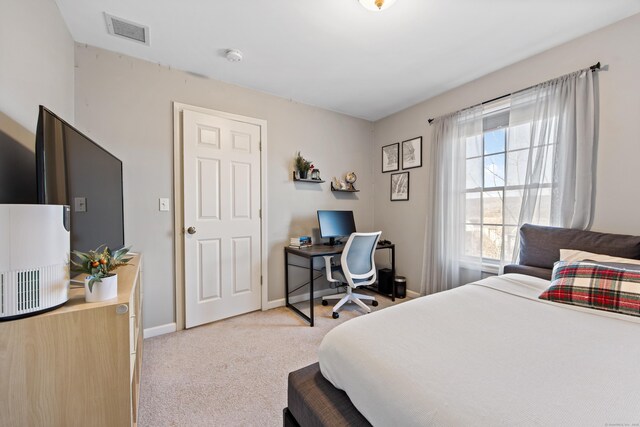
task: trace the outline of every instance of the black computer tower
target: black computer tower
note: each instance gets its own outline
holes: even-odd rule
[[[378,269],[378,292],[386,294],[391,294],[393,289],[393,283],[392,270],[388,268]]]

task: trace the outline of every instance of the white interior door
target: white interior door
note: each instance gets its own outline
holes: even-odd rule
[[[185,319],[187,328],[256,310],[261,308],[261,275],[260,164],[260,126],[253,124],[188,110],[183,110],[183,151],[184,213]]]

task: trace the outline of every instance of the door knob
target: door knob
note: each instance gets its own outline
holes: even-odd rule
[[[187,233],[191,234],[195,234],[196,232],[196,228],[192,226],[187,229]]]

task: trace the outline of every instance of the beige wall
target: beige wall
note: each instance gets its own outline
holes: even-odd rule
[[[384,230],[384,236],[398,244],[398,273],[406,275],[409,289],[419,292],[422,269],[423,243],[426,209],[426,187],[428,156],[431,140],[431,131],[427,123],[428,118],[439,116],[591,65],[599,61],[609,69],[600,73],[600,124],[595,215],[593,230],[640,235],[640,201],[637,196],[640,171],[638,164],[640,157],[640,67],[640,15],[636,15],[612,25],[505,68],[379,121],[375,123],[375,147],[373,155],[376,169],[375,178],[374,227]],[[381,174],[381,146],[423,135],[423,168],[410,170],[410,202],[389,202],[389,173]]]
[[[72,123],[74,99],[74,44],[55,2],[48,0],[0,0],[2,23],[0,27],[0,153],[0,203],[30,203],[35,201],[35,158],[33,153],[39,104],[45,105]]]
[[[316,209],[353,209],[359,229],[370,230],[373,222],[373,173],[370,158],[373,124],[367,121],[292,102],[284,99],[174,70],[151,63],[85,45],[76,45],[76,122],[78,127],[124,162],[125,235],[127,243],[144,254],[145,294],[145,328],[172,323],[174,319],[173,213],[158,212],[158,197],[172,197],[173,140],[172,101],[268,120],[268,237],[269,301],[284,298],[283,246],[293,235],[308,234],[317,226]],[[312,160],[325,179],[354,170],[358,175],[359,193],[346,197],[329,191],[329,183],[319,184],[292,183],[291,176],[294,155],[297,150]]]

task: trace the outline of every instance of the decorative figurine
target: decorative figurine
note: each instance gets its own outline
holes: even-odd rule
[[[337,190],[341,189],[340,184],[340,182],[337,177],[334,176],[332,179],[332,184],[333,188]]]
[[[347,190],[351,190],[354,191],[355,189],[354,185],[352,185],[356,182],[357,178],[355,172],[351,172],[347,174],[346,174],[345,178],[347,185]]]

